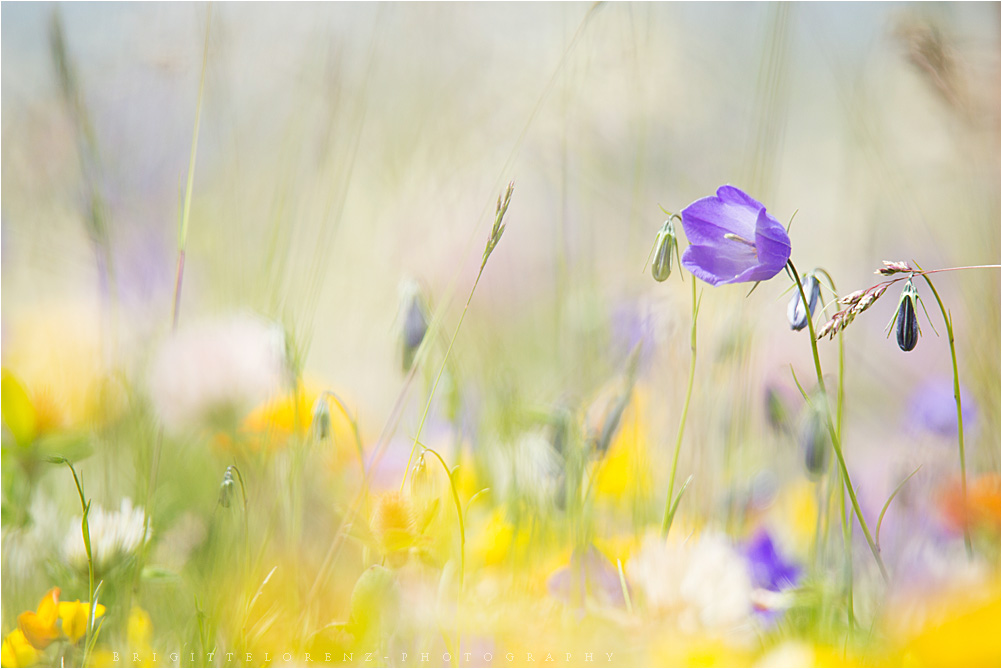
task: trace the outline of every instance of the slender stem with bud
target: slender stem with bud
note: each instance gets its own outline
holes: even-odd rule
[[[845,484],[854,512],[863,531],[869,547],[884,580],[888,581],[888,573],[873,539],[856,497],[842,452],[841,441],[833,421],[829,404],[818,351],[816,337],[812,318],[808,318],[807,324],[809,328],[812,352],[817,376],[818,386],[823,394],[824,407],[827,423],[833,446]],[[792,272],[804,304],[808,304],[800,276],[791,260],[788,264]]]
[[[459,320],[433,385],[413,440],[412,447],[401,483],[401,491],[403,490],[417,446],[437,388],[444,372],[452,350],[481,277],[491,254],[501,238],[506,227],[503,223],[503,219],[509,205],[515,182],[510,182],[506,189],[503,199],[499,196],[496,208],[495,220],[483,254],[482,261],[477,276],[471,289]]]

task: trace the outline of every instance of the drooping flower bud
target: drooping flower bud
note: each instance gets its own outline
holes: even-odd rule
[[[788,307],[788,319],[792,330],[800,331],[807,326],[808,318],[812,316],[820,296],[820,285],[813,272],[804,276],[802,286],[808,301],[808,309],[804,308],[799,289],[795,290]]]
[[[229,508],[235,493],[236,485],[233,475],[233,466],[228,466],[225,472],[223,480],[220,486],[219,504],[225,508]]]
[[[805,467],[809,475],[815,479],[819,478],[827,472],[830,462],[831,448],[829,435],[825,425],[825,418],[823,412],[819,407],[819,403],[824,401],[823,396],[815,397],[813,401],[807,404],[800,429],[799,442],[803,454]]]
[[[677,254],[677,239],[675,233],[673,219],[669,218],[657,234],[655,244],[653,259],[651,268],[653,278],[661,283],[670,277],[672,270],[672,254]]]
[[[897,342],[902,351],[912,351],[917,344],[920,333],[917,317],[916,308],[918,300],[918,293],[910,279],[906,283],[901,296],[895,318],[897,326],[896,331]]]
[[[317,441],[322,441],[328,438],[330,434],[331,422],[330,409],[326,393],[321,393],[315,402],[312,409],[312,417],[310,431],[311,436]]]
[[[428,328],[428,322],[424,302],[419,285],[414,281],[409,280],[402,283],[400,288],[401,306],[403,313],[403,324],[401,333],[402,349],[402,365],[405,372],[409,371],[413,363],[414,357],[423,340]]]

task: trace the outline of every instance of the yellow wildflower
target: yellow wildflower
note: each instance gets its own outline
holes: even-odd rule
[[[633,498],[641,501],[650,495],[653,487],[650,462],[648,458],[649,444],[647,425],[645,419],[647,403],[647,395],[642,387],[638,386],[634,388],[632,401],[628,404],[621,418],[618,430],[613,439],[605,456],[596,463],[596,491],[598,495],[621,501]]]
[[[40,654],[28,641],[21,629],[15,629],[4,639],[0,653],[0,661],[3,667],[28,667],[36,665],[40,658]]]
[[[87,602],[81,603],[79,599],[73,602],[59,602],[58,607],[58,615],[62,622],[62,631],[71,643],[75,643],[86,634],[91,605]],[[98,603],[95,610],[95,620],[104,614],[106,607]]]
[[[308,435],[313,419],[313,408],[323,389],[321,385],[311,380],[306,380],[294,391],[287,392],[256,407],[247,415],[241,424],[240,431],[243,441],[255,450],[276,449],[285,447],[291,438],[298,435],[304,437]],[[331,398],[330,417],[330,439],[334,446],[333,456],[335,466],[343,465],[347,459],[357,461],[358,457],[354,434],[349,420]],[[351,405],[344,407],[350,412],[355,411]]]
[[[120,398],[109,396],[105,391],[109,390],[101,347],[100,305],[81,296],[63,301],[51,302],[20,311],[10,319],[11,330],[4,335],[4,360],[8,370],[16,375],[28,392],[39,415],[36,427],[38,431],[81,425],[118,411]]]
[[[372,517],[371,528],[391,564],[398,567],[406,561],[407,553],[415,544],[418,536],[414,509],[410,499],[397,491],[384,494],[378,501]]]
[[[58,618],[59,587],[54,587],[40,601],[36,611],[25,611],[18,618],[19,627],[30,644],[40,650],[45,648],[53,641],[60,637],[60,630],[56,623]]]
[[[127,634],[128,644],[131,649],[138,650],[149,648],[152,638],[152,622],[148,613],[138,605],[134,605],[131,610],[127,623]]]
[[[893,660],[908,666],[992,666],[998,664],[1002,647],[1000,643],[999,630],[1002,623],[1002,605],[998,580],[967,591],[952,592],[928,602],[928,612],[922,626],[912,630],[895,630],[900,640],[900,660]]]

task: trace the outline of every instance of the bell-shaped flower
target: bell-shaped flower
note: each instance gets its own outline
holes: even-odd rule
[[[682,211],[683,227],[690,245],[682,256],[681,264],[695,276],[712,285],[769,280],[784,268],[790,257],[791,245],[785,229],[774,217],[768,214],[764,206],[736,187],[726,185],[719,188],[716,195],[695,201]]]

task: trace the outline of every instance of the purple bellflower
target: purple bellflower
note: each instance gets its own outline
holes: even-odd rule
[[[768,280],[784,268],[790,257],[791,245],[785,229],[775,218],[767,213],[764,206],[736,187],[725,185],[718,189],[716,195],[695,201],[682,211],[682,222],[689,244],[680,262],[693,275],[714,286],[725,284]]]

